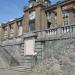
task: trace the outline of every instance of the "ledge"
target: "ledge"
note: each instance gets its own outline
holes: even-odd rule
[[[25,38],[36,37],[37,37],[37,34],[35,33],[29,33],[31,32],[27,33],[23,34],[23,36],[24,40]]]

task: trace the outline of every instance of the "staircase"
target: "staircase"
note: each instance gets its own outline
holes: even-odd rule
[[[2,57],[4,61],[5,62],[9,65],[13,66],[14,64],[14,66],[19,65],[18,61],[12,56],[14,55],[11,55],[11,50],[7,49],[6,49],[2,46],[0,44],[0,54]]]

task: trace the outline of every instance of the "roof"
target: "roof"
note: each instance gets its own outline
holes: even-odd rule
[[[70,3],[75,3],[75,0],[63,0],[65,1],[60,1],[55,4],[48,6],[50,7],[45,8],[45,11],[51,10],[56,8],[57,6],[58,5],[63,6]]]
[[[7,24],[11,24],[15,22],[15,21],[19,21],[23,19],[23,17],[18,18],[14,19],[7,21],[9,22],[3,23],[0,25],[6,26]]]

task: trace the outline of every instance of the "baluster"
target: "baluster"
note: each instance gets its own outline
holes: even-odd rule
[[[50,36],[51,34],[51,29],[50,31]]]
[[[73,29],[71,25],[70,28],[70,32],[73,32]]]
[[[57,34],[57,30],[55,28],[55,36]]]
[[[66,33],[66,27],[64,27],[64,33]]]
[[[73,32],[75,32],[75,26],[73,26]]]
[[[49,34],[49,30],[47,30],[48,32],[48,36]]]

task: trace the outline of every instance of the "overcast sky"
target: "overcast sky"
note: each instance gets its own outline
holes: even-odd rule
[[[0,0],[0,23],[3,23],[15,18],[21,17],[23,14],[23,9],[26,4],[27,6],[28,0]],[[53,4],[54,3],[55,3],[59,0],[51,0]]]

